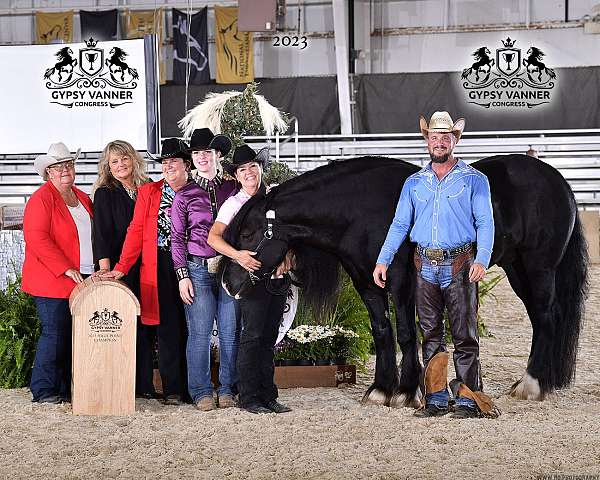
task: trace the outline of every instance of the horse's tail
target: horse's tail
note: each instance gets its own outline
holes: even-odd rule
[[[578,215],[576,215],[574,227],[568,245],[561,261],[558,266],[555,279],[555,301],[553,309],[555,332],[551,355],[551,383],[550,388],[562,388],[570,385],[575,376],[578,342],[584,314],[584,303],[587,296],[588,284],[588,256],[587,243],[584,237],[582,225]]]
[[[139,77],[139,76],[136,69],[134,68],[128,67],[128,71],[130,75],[131,75],[133,79],[138,79]]]
[[[44,76],[45,80],[46,79],[50,78],[53,73],[54,73],[55,69],[56,68],[53,67],[46,69]]]
[[[465,68],[462,73],[461,79],[466,79],[471,72],[472,70],[472,68]]]
[[[325,251],[306,245],[295,245],[293,249],[296,258],[293,273],[298,280],[302,289],[303,302],[310,308],[316,318],[321,318],[331,312],[337,302],[340,286],[340,265],[337,257]]]
[[[550,78],[552,79],[556,78],[556,75],[554,70],[546,67],[546,71]]]

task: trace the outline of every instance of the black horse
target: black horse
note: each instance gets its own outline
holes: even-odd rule
[[[414,306],[415,271],[412,260],[414,245],[404,242],[389,268],[387,287],[396,306],[397,339],[402,355],[399,373],[396,363],[395,341],[389,315],[387,292],[373,284],[372,273],[376,259],[392,220],[403,182],[419,168],[406,162],[378,157],[362,157],[321,167],[286,182],[264,195],[257,194],[239,211],[226,232],[227,239],[238,248],[256,250],[263,267],[252,277],[234,262],[222,262],[221,270],[224,287],[239,298],[260,278],[267,278],[290,247],[296,251],[297,264],[294,272],[302,286],[304,298],[318,310],[327,307],[335,298],[338,286],[339,263],[347,271],[369,311],[376,352],[375,379],[362,400],[394,406],[415,406],[420,394],[418,388],[422,368],[419,358]],[[537,159],[522,154],[491,157],[471,164],[487,176],[490,182],[495,224],[495,239],[491,264],[497,264],[505,270],[511,286],[525,305],[533,327],[533,338],[526,373],[511,387],[511,393],[518,398],[541,400],[549,392],[569,385],[574,377],[578,340],[587,283],[587,250],[572,190],[558,171]],[[265,213],[270,210],[275,211],[275,221],[268,227]]]

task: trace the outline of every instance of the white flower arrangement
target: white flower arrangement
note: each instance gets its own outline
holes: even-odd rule
[[[303,344],[311,343],[320,340],[333,337],[340,335],[347,338],[357,338],[358,334],[350,330],[345,329],[339,326],[308,325],[304,324],[288,331],[286,335],[289,339],[296,341]]]

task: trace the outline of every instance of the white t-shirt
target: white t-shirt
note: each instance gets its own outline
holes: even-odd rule
[[[94,265],[91,238],[91,219],[89,214],[80,201],[77,207],[72,207],[68,206],[69,211],[75,223],[78,232],[80,251],[80,272],[83,274],[92,274],[94,271]]]
[[[252,196],[248,194],[242,189],[235,195],[230,197],[223,203],[218,212],[217,217],[215,220],[226,225],[228,225],[241,208]]]

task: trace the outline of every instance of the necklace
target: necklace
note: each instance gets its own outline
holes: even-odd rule
[[[134,188],[130,188],[124,185],[123,185],[128,195],[131,199],[135,201],[137,196],[137,190],[134,186]]]

